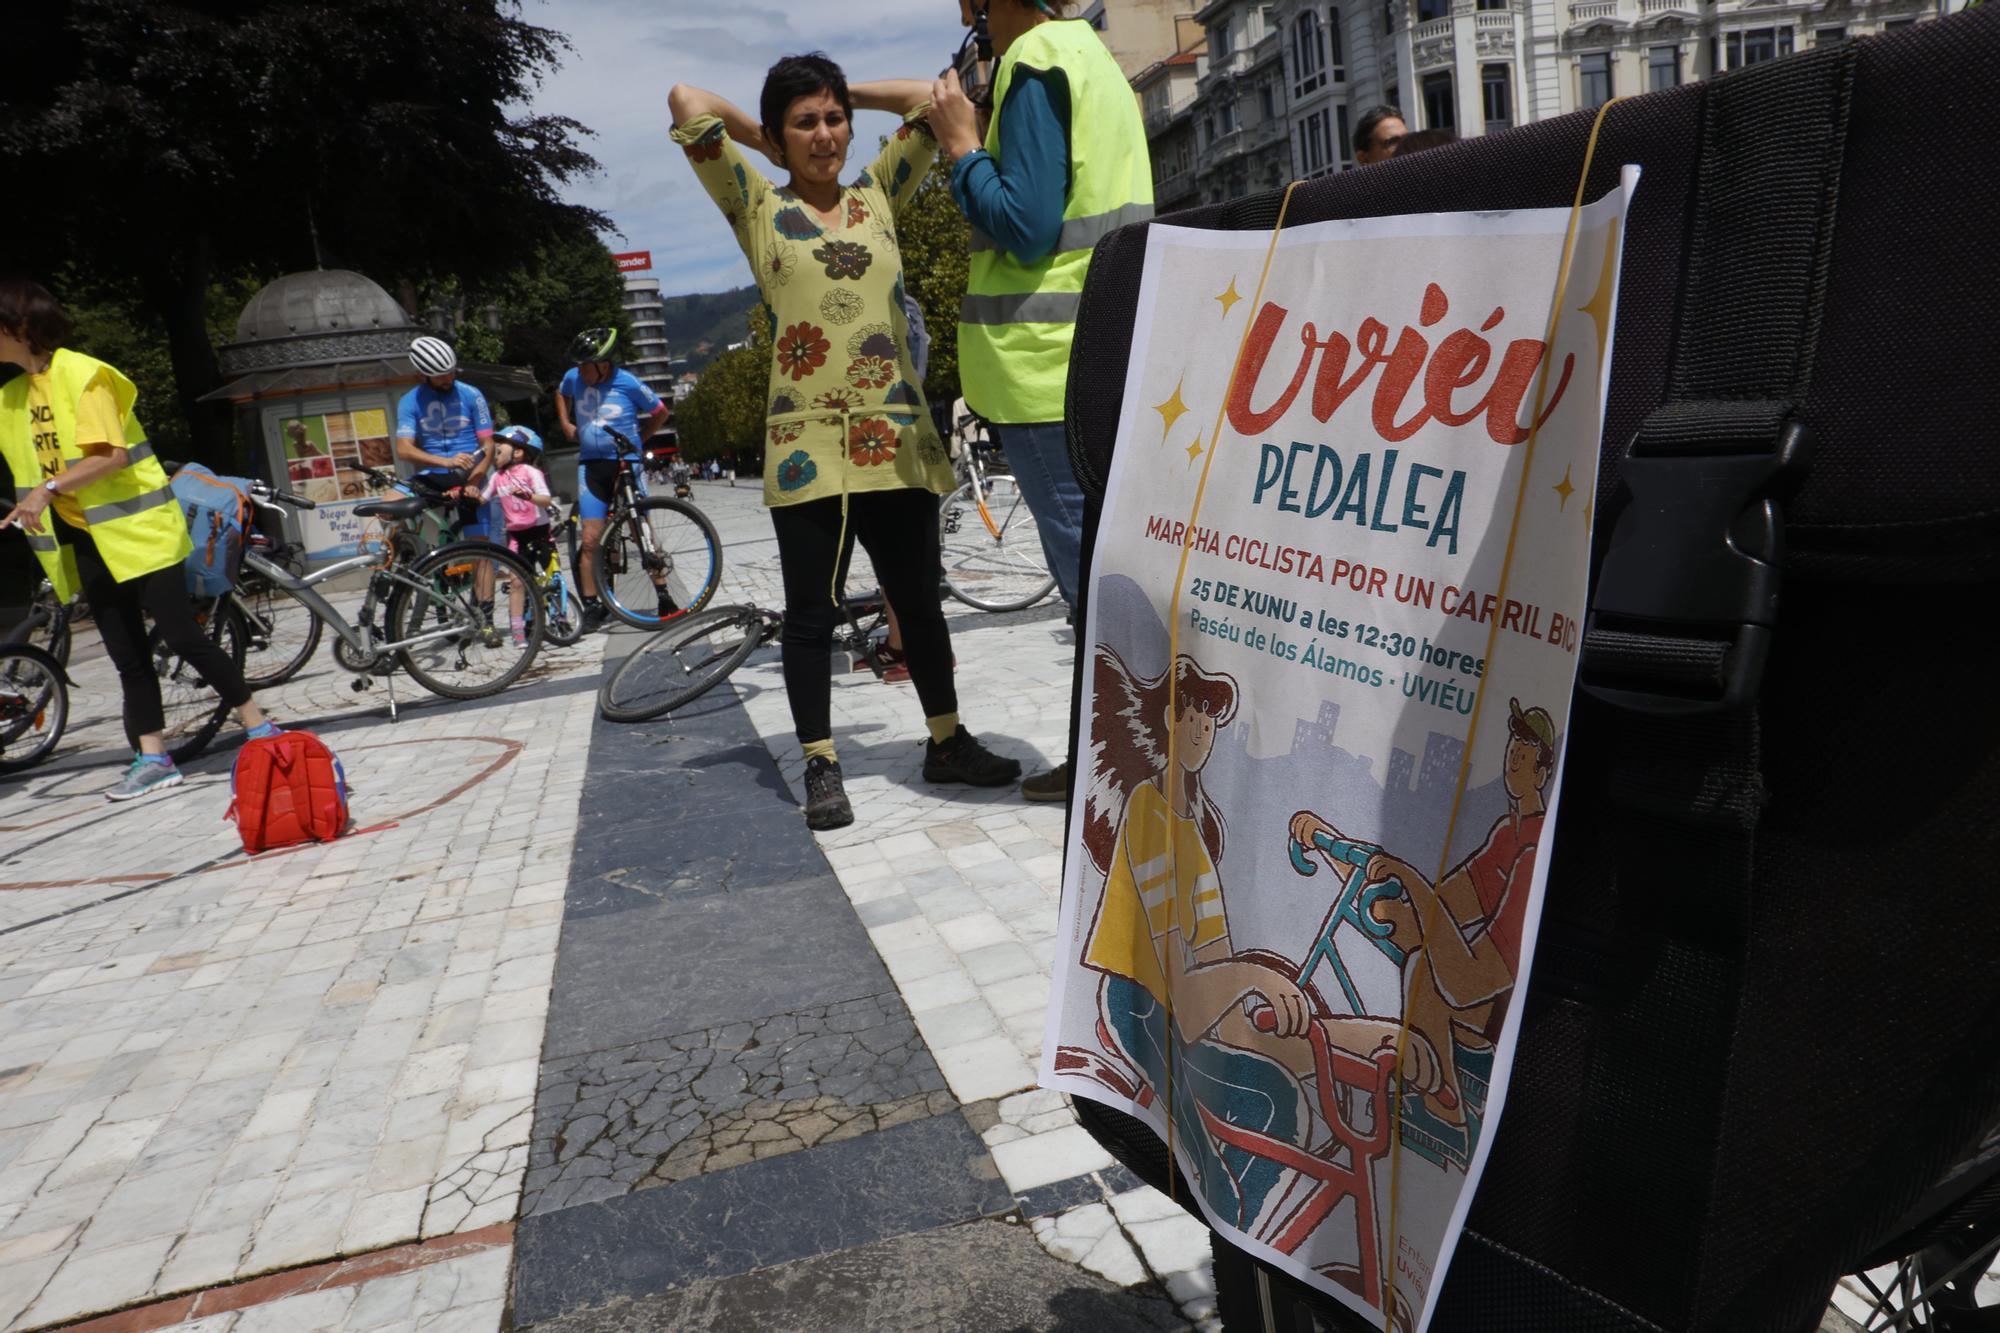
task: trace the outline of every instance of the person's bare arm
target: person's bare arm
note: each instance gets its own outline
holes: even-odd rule
[[[668,415],[667,405],[663,400],[654,412],[639,423],[640,441],[642,445],[648,441],[665,425]]]
[[[572,443],[578,442],[577,428],[572,418],[570,396],[559,392],[556,396],[556,409],[560,427],[568,441]]]
[[[403,436],[396,439],[396,455],[400,459],[422,468],[451,468],[468,466],[474,457],[470,454],[444,456],[432,454],[421,449],[413,437]]]
[[[929,102],[931,98],[931,83],[907,78],[849,84],[849,94],[856,110],[883,111],[902,116]]]
[[[722,120],[726,133],[739,144],[771,155],[762,127],[756,119],[720,95],[682,83],[677,83],[669,91],[669,106],[674,125],[679,126],[699,116],[713,114]]]
[[[80,445],[87,456],[68,464],[54,479],[63,492],[72,493],[127,466],[126,449],[103,443]],[[40,478],[31,486],[21,489],[17,501],[0,525],[16,524],[27,531],[39,533],[44,529],[40,517],[53,501]]]

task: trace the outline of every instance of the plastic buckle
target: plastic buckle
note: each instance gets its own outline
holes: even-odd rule
[[[1618,707],[1656,714],[1706,714],[1741,709],[1754,699],[1760,686],[1776,621],[1785,546],[1781,502],[1802,478],[1812,443],[1804,423],[1787,419],[1773,438],[1702,441],[1699,445],[1649,443],[1643,426],[1628,454],[1622,475],[1632,498],[1615,522],[1587,618],[1578,676],[1579,688]],[[1727,645],[1713,674],[1696,681],[1686,663],[1719,645]],[[1614,661],[1605,637],[1609,634],[1625,636]],[[1645,652],[1646,639],[1660,640],[1658,653]]]

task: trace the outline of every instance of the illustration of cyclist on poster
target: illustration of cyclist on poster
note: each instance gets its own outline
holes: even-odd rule
[[[1078,777],[1043,1083],[1138,1115],[1168,1141],[1206,1216],[1237,1243],[1376,1319],[1419,1330],[1458,1234],[1502,1102],[1556,815],[1563,742],[1581,625],[1623,217],[1638,176],[1629,168],[1622,187],[1575,215],[1567,209],[1323,222],[1271,234],[1152,226],[1116,453],[1093,561]]]

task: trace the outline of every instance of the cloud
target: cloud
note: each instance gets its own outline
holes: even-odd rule
[[[561,67],[547,78],[531,103],[537,112],[570,116],[596,132],[585,144],[602,165],[599,174],[570,186],[573,200],[607,213],[622,236],[610,237],[615,249],[652,250],[655,274],[669,293],[720,290],[749,283],[749,270],[715,207],[702,192],[669,135],[668,89],[676,82],[695,83],[754,110],[766,68],[783,54],[820,48],[842,64],[851,79],[930,78],[942,69],[962,38],[955,0],[856,0],[778,8],[703,0],[528,0],[523,17],[565,34],[574,48]],[[894,126],[885,113],[857,114],[856,151]]]

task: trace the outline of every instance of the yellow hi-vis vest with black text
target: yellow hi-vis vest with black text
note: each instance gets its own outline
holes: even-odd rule
[[[65,469],[86,457],[76,442],[76,409],[85,390],[100,373],[107,375],[123,424],[126,464],[123,468],[73,492],[92,540],[112,577],[123,582],[183,561],[193,550],[184,515],[174,498],[168,479],[134,413],[137,390],[130,380],[106,363],[67,349],[58,349],[49,367],[50,407]],[[20,495],[44,481],[35,449],[28,407],[28,376],[21,373],[0,387],[0,450]],[[55,526],[64,522],[52,505],[43,511],[41,533],[25,533],[58,597],[67,602],[79,584],[72,555],[60,547]]]
[[[983,147],[997,160],[1001,160],[1001,111],[1017,67],[1063,70],[1069,90],[1069,187],[1059,239],[1051,255],[1025,265],[975,228],[972,236],[968,290],[961,307],[958,350],[962,391],[970,408],[986,419],[1003,425],[1061,421],[1076,312],[1094,244],[1115,228],[1153,216],[1153,191],[1147,142],[1133,89],[1093,28],[1081,19],[1041,22],[1013,42],[1001,60],[994,80],[993,115]]]

